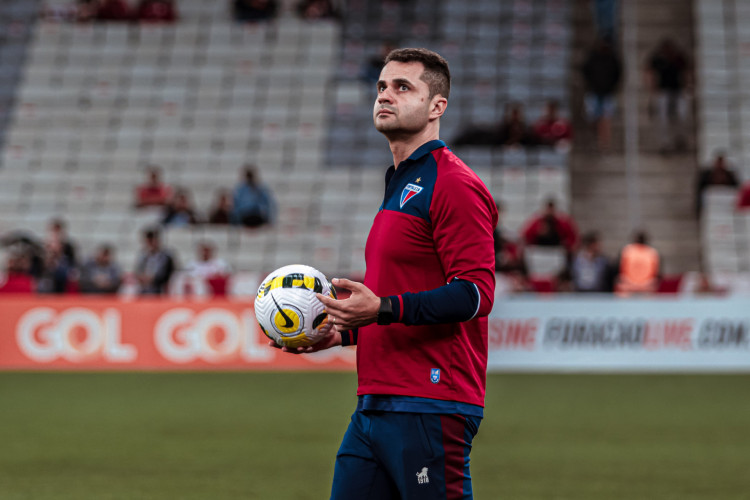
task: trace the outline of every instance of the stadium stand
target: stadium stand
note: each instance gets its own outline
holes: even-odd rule
[[[445,55],[450,62],[453,80],[449,110],[441,125],[441,136],[449,143],[462,127],[475,123],[487,124],[499,122],[506,104],[517,101],[524,106],[527,118],[532,122],[541,115],[547,100],[554,99],[561,103],[561,115],[567,115],[567,89],[563,83],[569,70],[570,16],[568,3],[557,0],[520,0],[511,2],[481,1],[467,3],[454,1],[432,2],[349,2],[344,17],[341,63],[336,76],[326,163],[333,166],[380,167],[390,164],[391,158],[384,139],[372,126],[370,114],[375,91],[373,82],[362,81],[362,63],[379,53],[384,40],[403,46],[425,46]],[[548,149],[519,150],[482,147],[455,147],[457,154],[476,170],[496,197],[503,200],[506,210],[505,224],[511,233],[516,234],[524,220],[539,207],[544,199],[554,197],[565,210],[569,205],[568,155]]]
[[[111,243],[125,272],[133,272],[142,229],[158,223],[163,213],[157,209],[133,209],[133,193],[150,164],[159,166],[168,185],[189,190],[200,214],[205,217],[217,191],[235,186],[246,163],[257,164],[262,179],[275,192],[279,217],[274,227],[255,230],[205,225],[164,229],[164,241],[183,266],[194,253],[196,244],[207,238],[234,270],[264,272],[291,262],[308,262],[329,275],[360,276],[364,273],[364,243],[372,217],[381,201],[383,167],[392,161],[384,139],[372,128],[370,115],[372,90],[357,79],[357,70],[376,41],[402,32],[410,35],[399,43],[424,45],[443,51],[453,65],[456,81],[443,137],[450,137],[463,120],[496,120],[509,100],[524,102],[531,120],[540,115],[547,98],[558,98],[566,107],[565,88],[560,82],[567,70],[567,3],[557,0],[520,0],[502,5],[486,0],[468,5],[456,1],[392,3],[350,2],[342,22],[298,20],[292,2],[284,3],[274,21],[251,24],[233,23],[227,2],[179,1],[180,20],[173,25],[78,24],[32,20],[40,5],[13,1],[23,9],[29,46],[26,64],[18,64],[25,52],[20,41],[12,46],[21,84],[17,90],[4,90],[8,121],[0,162],[0,205],[4,212],[0,232],[22,228],[41,238],[52,216],[64,219],[81,255],[88,256],[102,243]],[[550,149],[518,150],[467,148],[458,152],[506,205],[505,223],[511,235],[551,195],[566,210],[570,203],[567,155]]]
[[[695,0],[697,37],[696,72],[699,120],[698,141],[700,158],[708,161],[719,151],[724,151],[733,164],[740,182],[750,180],[750,149],[745,138],[750,127],[750,99],[742,84],[748,68],[748,31],[746,22],[750,17],[750,7],[745,2],[730,0],[717,1]],[[729,280],[731,276],[750,272],[750,219],[747,213],[736,209],[738,192],[737,188],[713,186],[706,189],[702,195],[701,229],[704,269],[721,281]]]

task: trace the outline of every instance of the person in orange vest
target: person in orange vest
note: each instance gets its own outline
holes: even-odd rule
[[[622,294],[639,293],[651,293],[656,292],[660,278],[660,257],[657,250],[648,244],[648,237],[646,233],[641,231],[636,234],[633,242],[625,246],[621,252],[618,276],[615,291]]]

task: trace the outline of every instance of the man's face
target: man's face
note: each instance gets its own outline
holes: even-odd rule
[[[97,263],[101,266],[107,266],[110,264],[111,256],[110,251],[105,249],[101,249],[103,250],[100,250],[97,256]]]
[[[149,237],[150,236],[146,236],[144,239],[145,245],[148,250],[154,252],[158,250],[159,248],[159,241],[157,237],[153,236]]]
[[[382,70],[377,85],[378,94],[374,105],[373,116],[375,128],[386,136],[410,135],[422,131],[429,121],[432,104],[427,83],[420,79],[424,69],[423,64],[418,62],[403,63],[391,60]]]
[[[213,256],[213,250],[210,246],[204,245],[205,246],[201,246],[199,250],[200,260],[206,262],[211,260]]]

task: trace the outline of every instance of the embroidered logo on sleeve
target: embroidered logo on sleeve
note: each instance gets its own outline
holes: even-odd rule
[[[440,380],[440,374],[441,376],[440,369],[438,368],[432,368],[430,372],[430,379],[433,384],[437,384]]]
[[[424,187],[415,185],[416,184],[408,183],[404,189],[401,194],[400,201],[400,209],[411,199],[422,191]]]

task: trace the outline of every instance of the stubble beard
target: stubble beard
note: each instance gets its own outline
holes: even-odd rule
[[[407,123],[405,124],[400,121],[395,114],[389,116],[393,119],[379,120],[377,116],[375,117],[374,124],[376,130],[382,134],[390,141],[408,138],[421,131],[423,127],[420,127],[415,124],[411,126]]]

